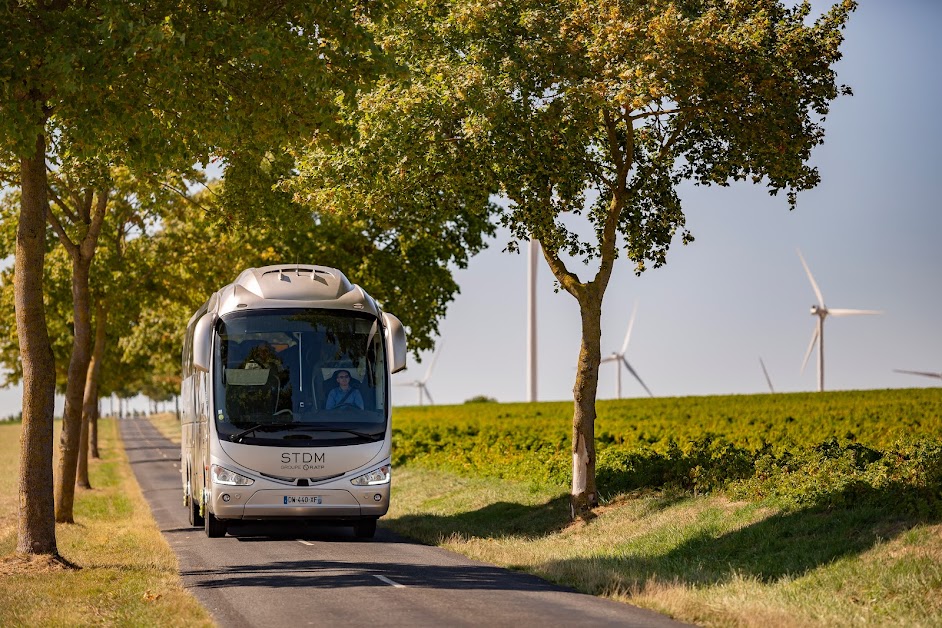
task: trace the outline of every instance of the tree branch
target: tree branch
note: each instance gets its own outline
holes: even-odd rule
[[[51,206],[47,206],[47,219],[50,224],[57,235],[60,241],[71,257],[73,257],[79,253],[79,249],[70,239],[58,218],[51,209]]]
[[[689,117],[685,116],[687,112],[684,112],[680,122],[674,130],[674,131],[662,145],[658,152],[658,160],[664,157],[669,149],[672,148],[689,122]]]
[[[613,160],[621,152],[622,157],[618,166],[611,199],[602,226],[599,244],[600,268],[591,284],[594,289],[604,293],[612,273],[616,256],[617,234],[618,219],[625,204],[628,184],[628,174],[632,167],[635,146],[633,120],[626,119],[626,135],[624,147],[618,141],[616,124],[607,110],[605,117]]]
[[[600,267],[595,278],[591,283],[599,290],[604,293],[612,273],[616,256],[617,230],[618,219],[625,202],[623,191],[615,194],[611,198],[603,227],[599,245],[600,253]]]
[[[51,184],[47,184],[47,189],[51,198],[62,210],[70,222],[74,224],[78,222],[78,217],[74,211],[60,198]],[[58,176],[54,171],[50,171],[50,173],[61,185],[61,181],[58,181]],[[63,185],[64,186],[68,192],[68,186]]]
[[[62,223],[54,212],[50,204],[47,208],[47,220],[52,227],[60,242],[66,250],[70,257],[74,259],[80,252],[80,248],[72,241]],[[67,204],[60,199],[52,190],[50,185],[49,193],[55,204],[59,206],[73,224],[76,222],[76,217]]]
[[[85,190],[84,195],[81,199],[81,203],[79,207],[81,219],[84,224],[89,225],[91,222],[91,209],[94,198],[94,191],[91,187]]]
[[[108,190],[99,190],[97,197],[97,201],[94,212],[91,216],[89,227],[83,240],[81,246],[81,253],[84,259],[89,260],[93,257],[104,221],[107,212],[108,202]]]
[[[558,255],[556,251],[551,251],[546,246],[541,246],[545,260],[546,260],[555,278],[559,281],[561,286],[578,300],[583,294],[585,287],[576,275],[569,271]]]
[[[695,108],[697,107],[682,107],[666,110],[659,110],[630,115],[626,116],[628,120],[634,120],[652,117],[658,117],[666,115],[672,115],[686,112],[691,109]]]
[[[612,157],[612,161],[616,167],[616,178],[621,179],[625,163],[625,155],[622,155],[620,143],[618,142],[616,125],[610,113],[607,109],[603,111],[603,119],[606,130],[609,143],[609,151]]]
[[[184,191],[165,182],[161,182],[160,186],[179,195],[185,200],[203,211],[208,213],[209,209],[194,199]],[[208,186],[203,185],[208,189]]]

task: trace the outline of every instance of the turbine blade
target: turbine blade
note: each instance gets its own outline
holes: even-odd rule
[[[424,378],[421,380],[423,384],[428,381],[431,375],[436,362],[441,351],[443,345],[443,341],[439,343],[439,344],[434,354],[428,370]]]
[[[427,387],[423,386],[422,387],[422,391],[424,391],[425,395],[428,400],[430,405],[435,405],[432,397]]]
[[[770,392],[775,393],[774,388],[764,362],[761,357],[759,359],[761,367],[768,385]]]
[[[637,300],[634,305],[627,329],[627,330],[623,345],[620,352],[623,357],[627,350],[629,343],[632,330],[634,324],[638,306]]]
[[[818,305],[822,307],[824,306],[824,301],[822,293],[817,284],[811,272],[799,249],[798,251],[798,255],[802,264],[811,283],[815,293],[818,299]]]
[[[809,345],[802,364],[801,371],[802,374],[804,370],[810,356],[818,339],[818,329],[816,325],[813,334],[812,339]]]
[[[942,380],[942,373],[927,372],[906,370],[894,369],[894,372],[906,374],[909,374],[927,377],[934,378]]]
[[[648,394],[650,397],[654,397],[653,393],[650,390],[644,383],[634,369],[630,365],[626,359],[622,356],[622,361],[627,369],[635,378]]]
[[[828,315],[839,316],[864,315],[878,315],[883,314],[883,311],[850,309],[828,309]]]

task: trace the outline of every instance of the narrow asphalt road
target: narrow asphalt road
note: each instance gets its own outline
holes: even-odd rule
[[[190,528],[183,503],[179,465],[179,447],[166,439],[145,419],[121,420],[121,433],[130,462],[159,527],[178,557],[183,583],[211,613],[220,626],[488,626],[580,626],[623,626],[670,627],[683,625],[653,612],[573,592],[528,575],[508,571],[437,548],[415,544],[380,527],[373,541],[355,540],[351,528],[277,524],[259,524],[232,529],[224,539],[208,539],[201,529]]]

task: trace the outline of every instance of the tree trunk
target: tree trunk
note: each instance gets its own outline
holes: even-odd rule
[[[81,423],[76,474],[76,486],[90,490],[91,486],[88,473],[89,426],[88,415],[83,410],[81,419]]]
[[[100,454],[98,446],[98,420],[100,416],[100,403],[98,399],[96,399],[92,414],[89,418],[89,455],[94,459],[100,459]]]
[[[74,522],[73,511],[76,476],[82,425],[82,409],[85,386],[90,359],[91,340],[90,332],[89,273],[91,259],[79,254],[73,257],[73,277],[72,282],[74,329],[72,352],[68,371],[60,446],[59,470],[55,492],[56,512],[55,522],[66,523]]]
[[[94,345],[89,366],[83,403],[83,423],[88,425],[89,446],[88,453],[94,458],[99,458],[97,424],[99,412],[99,381],[102,361],[104,354],[106,338],[107,312],[103,303],[99,300],[96,306],[96,324]]]
[[[46,324],[43,296],[43,275],[48,202],[44,136],[37,135],[35,154],[30,158],[21,160],[21,208],[17,230],[14,283],[16,326],[23,372],[22,419],[18,497],[18,520],[17,553],[58,555],[55,533],[53,483],[53,428],[55,385],[55,362]]]
[[[617,198],[612,204],[603,234],[601,264],[594,280],[586,284],[581,283],[575,275],[568,271],[556,252],[543,246],[544,257],[560,285],[576,299],[579,305],[582,324],[582,336],[575,383],[573,388],[574,402],[572,451],[573,458],[573,475],[570,499],[570,517],[586,519],[592,517],[592,509],[598,506],[598,496],[596,482],[596,461],[595,434],[596,404],[599,368],[601,361],[601,311],[603,298],[610,278],[615,256],[615,219],[621,206]]]
[[[596,295],[594,290],[589,290],[579,300],[582,323],[582,337],[575,384],[573,389],[574,403],[572,451],[573,459],[573,479],[570,499],[572,519],[591,517],[591,510],[599,505],[596,484],[596,453],[594,431],[596,415],[596,403],[599,369],[601,358],[601,295]]]

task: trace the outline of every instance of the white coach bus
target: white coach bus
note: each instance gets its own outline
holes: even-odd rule
[[[181,475],[191,525],[204,527],[208,537],[222,537],[231,522],[257,520],[317,520],[353,525],[356,537],[372,538],[378,518],[388,512],[391,475],[390,374],[405,368],[406,336],[399,319],[381,311],[375,300],[335,269],[308,265],[262,267],[244,270],[234,282],[213,294],[189,321],[183,349]]]

